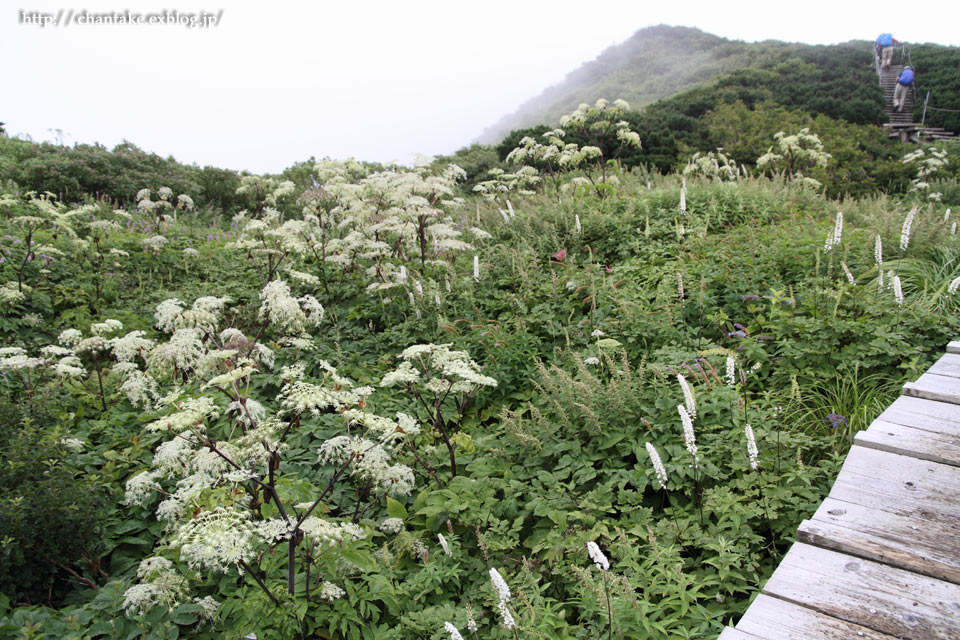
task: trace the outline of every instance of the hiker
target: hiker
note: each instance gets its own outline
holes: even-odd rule
[[[911,66],[907,65],[901,72],[898,77],[894,94],[893,105],[898,112],[902,111],[903,105],[906,99],[908,89],[912,86],[914,79],[914,73]]]
[[[894,48],[898,43],[890,33],[881,33],[876,40],[876,45],[881,63],[881,68],[885,70],[889,67],[892,61]]]

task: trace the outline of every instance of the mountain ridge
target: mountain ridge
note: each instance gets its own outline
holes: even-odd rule
[[[855,45],[869,49],[870,42],[853,40],[835,45],[811,45],[773,40],[751,43],[723,38],[692,27],[661,25],[640,29],[625,41],[607,48],[597,57],[567,74],[563,81],[549,87],[485,129],[474,141],[484,144],[496,144],[513,130],[557,122],[562,115],[572,112],[581,102],[591,103],[601,97],[609,99],[622,98],[628,101],[633,109],[638,109],[737,70],[766,67],[788,60],[799,49],[828,48]]]

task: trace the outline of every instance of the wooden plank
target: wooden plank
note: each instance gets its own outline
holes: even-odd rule
[[[960,586],[866,560],[797,542],[782,560],[778,568],[764,587],[763,593],[818,611],[826,615],[891,635],[911,640],[947,640],[960,638]]]
[[[886,422],[878,419],[873,422],[869,428],[856,434],[855,443],[861,446],[954,466],[960,466],[960,435],[951,435],[926,431],[907,426]]]
[[[766,638],[753,635],[738,630],[732,627],[726,627],[717,639],[718,640],[767,640]]]
[[[946,349],[947,353],[956,354],[960,354],[960,341],[952,341],[948,344]]]
[[[783,600],[760,594],[756,598],[738,624],[736,629],[749,633],[751,638],[756,637],[772,640],[821,640],[839,638],[846,638],[872,640],[894,640],[894,637],[857,624],[853,624]]]
[[[938,375],[947,377],[960,378],[960,355],[956,354],[948,353],[942,356],[936,363],[929,368],[927,372]]]
[[[909,382],[904,385],[902,393],[910,396],[955,404],[960,404],[960,380],[953,378],[924,372],[916,382]]]
[[[805,543],[830,549],[955,583],[960,585],[960,537],[956,528],[911,519],[880,510],[828,498],[810,520],[804,520],[798,531],[798,539]]]
[[[918,521],[918,526],[925,522],[938,523],[960,531],[960,506],[956,497],[960,492],[960,468],[935,463],[897,454],[869,449],[856,444],[851,450],[829,495],[834,499],[888,512]]]
[[[960,437],[960,407],[947,403],[906,396],[901,396],[877,418],[879,420],[911,427],[927,431],[952,435]]]

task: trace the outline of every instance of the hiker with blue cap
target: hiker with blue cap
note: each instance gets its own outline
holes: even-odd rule
[[[898,112],[902,110],[907,94],[908,89],[911,87],[914,81],[914,72],[909,64],[901,72],[898,77],[894,95],[893,106]]]
[[[881,33],[876,40],[876,46],[882,69],[886,69],[891,65],[894,48],[898,43],[890,33]]]

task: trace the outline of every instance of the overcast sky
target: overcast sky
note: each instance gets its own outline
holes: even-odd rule
[[[1,0],[0,9],[0,117],[10,135],[27,134],[35,140],[55,140],[50,130],[61,130],[64,144],[99,142],[110,147],[126,139],[145,149],[186,162],[260,172],[276,172],[309,156],[411,162],[414,153],[446,154],[469,143],[487,127],[613,44],[621,43],[639,29],[660,23],[695,27],[726,38],[753,41],[770,39],[821,44],[873,38],[889,30],[900,40],[960,45],[960,5],[953,0],[939,6],[936,19],[903,12],[901,2],[732,2],[512,0],[442,1],[323,0],[307,2],[196,2],[192,0],[48,2]],[[221,16],[217,26],[191,28],[178,24],[129,25],[77,24],[83,10],[89,13],[116,12],[146,13],[168,10]],[[59,26],[43,26],[27,21],[35,11],[61,17]],[[885,16],[902,15],[894,25]]]

